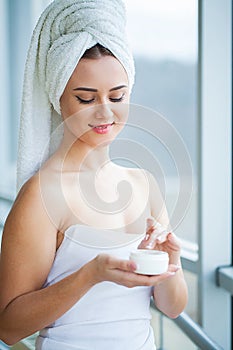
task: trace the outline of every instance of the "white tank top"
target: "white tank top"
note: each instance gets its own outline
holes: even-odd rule
[[[75,305],[62,316],[53,323],[41,331],[36,342],[36,350],[155,350],[153,330],[150,325],[151,314],[149,308],[152,288],[141,286],[132,288],[128,288],[111,282],[101,282],[92,287]],[[129,234],[112,230],[102,230],[79,224],[67,228],[62,243],[57,251],[53,265],[45,283],[44,287],[48,286],[53,284],[81,268],[83,265],[100,253],[107,253],[123,259],[128,259],[131,250],[136,249],[143,236],[139,234]]]

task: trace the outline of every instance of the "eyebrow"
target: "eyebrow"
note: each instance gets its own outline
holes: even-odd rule
[[[77,91],[81,91],[79,90],[83,91],[96,92],[98,92],[98,90],[93,88],[83,87],[78,87],[72,90]],[[121,86],[117,86],[110,89],[109,91],[113,91],[121,89],[127,87],[127,85],[119,85]]]

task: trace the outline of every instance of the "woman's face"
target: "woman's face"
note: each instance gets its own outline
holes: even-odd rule
[[[63,93],[60,100],[61,113],[66,125],[71,133],[76,137],[92,146],[103,144],[107,144],[116,137],[123,127],[127,119],[128,115],[129,92],[127,75],[121,63],[115,58],[111,56],[104,56],[98,59],[81,59],[69,80]]]

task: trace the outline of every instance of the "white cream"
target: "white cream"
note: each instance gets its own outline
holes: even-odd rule
[[[162,274],[168,270],[168,266],[169,258],[167,253],[162,251],[145,249],[138,249],[136,250],[131,252],[130,256],[130,260],[133,260],[137,265],[137,270],[134,271],[139,274],[152,275]]]

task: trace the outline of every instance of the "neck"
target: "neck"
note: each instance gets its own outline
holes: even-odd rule
[[[105,167],[114,166],[114,163],[110,160],[109,153],[109,145],[103,145],[94,147],[89,145],[81,140],[78,139],[72,143],[70,140],[63,138],[62,142],[58,150],[59,156],[61,158],[63,165],[63,170],[66,171],[95,172],[99,169]]]

